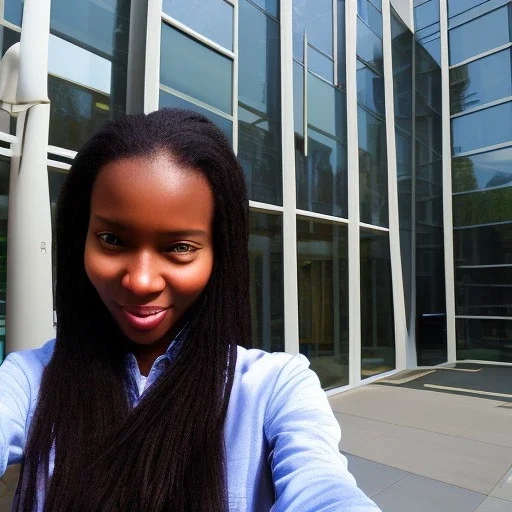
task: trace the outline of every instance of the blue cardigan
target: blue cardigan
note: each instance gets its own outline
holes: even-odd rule
[[[347,461],[339,451],[340,429],[315,373],[308,368],[309,364],[305,357],[279,353],[270,354],[260,350],[249,350],[239,347],[235,374],[225,426],[225,436],[229,506],[230,512],[322,512],[379,512],[378,507],[358,488],[354,479],[347,469]],[[21,463],[28,430],[35,410],[42,374],[52,355],[55,343],[53,339],[39,349],[10,354],[0,367],[0,476],[5,472],[7,465]],[[128,365],[129,381],[128,393],[134,407],[142,395],[172,361],[172,344],[166,354],[157,358],[147,378],[141,375],[133,356]],[[41,488],[39,510],[44,499],[44,489]]]

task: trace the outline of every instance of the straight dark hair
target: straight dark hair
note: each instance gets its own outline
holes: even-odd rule
[[[44,512],[77,511],[224,511],[228,509],[223,429],[234,376],[237,344],[247,346],[250,339],[248,240],[248,204],[244,176],[228,141],[215,125],[199,114],[175,109],[164,109],[147,115],[128,116],[111,123],[94,136],[77,155],[60,195],[57,218],[56,257],[57,269],[56,288],[57,336],[54,354],[43,375],[36,412],[29,433],[17,500],[17,510],[32,511],[38,507],[38,487],[45,485]],[[196,170],[207,178],[214,194],[215,208],[213,227],[214,263],[211,278],[189,316],[186,338],[173,363],[133,410],[129,406],[126,390],[126,341],[86,275],[84,265],[84,249],[89,220],[91,192],[96,176],[107,163],[132,157],[153,158],[159,154],[167,154],[187,171]],[[55,454],[53,474],[49,474],[52,449]]]

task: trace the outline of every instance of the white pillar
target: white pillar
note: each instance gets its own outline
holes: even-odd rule
[[[37,103],[19,115],[17,125],[17,141],[13,146],[9,192],[7,272],[7,294],[6,341],[7,351],[34,348],[54,336],[53,319],[52,268],[51,255],[52,241],[48,178],[46,166],[50,109],[47,98],[47,74],[50,0],[25,0],[20,50],[20,59],[17,104]]]

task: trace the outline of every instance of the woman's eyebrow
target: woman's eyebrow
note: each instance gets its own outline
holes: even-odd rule
[[[171,230],[161,232],[164,236],[185,237],[189,236],[194,237],[199,237],[208,235],[207,231],[199,229],[181,229],[177,230]],[[123,222],[116,219],[110,219],[97,214],[93,214],[94,219],[98,221],[102,222],[112,227],[117,229],[126,231],[134,228],[128,224]]]

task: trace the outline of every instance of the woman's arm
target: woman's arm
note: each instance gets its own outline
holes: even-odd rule
[[[297,356],[290,360],[282,369],[276,381],[274,391],[268,405],[265,418],[265,431],[272,451],[272,472],[277,500],[272,510],[276,512],[335,512],[379,512],[378,508],[357,486],[355,480],[348,471],[346,458],[339,452],[340,429],[316,374],[308,368],[309,364],[305,357]]]
[[[27,418],[30,406],[30,384],[26,374],[20,366],[16,353],[8,356],[0,367],[0,476],[4,474],[7,466],[21,462],[25,443]]]

